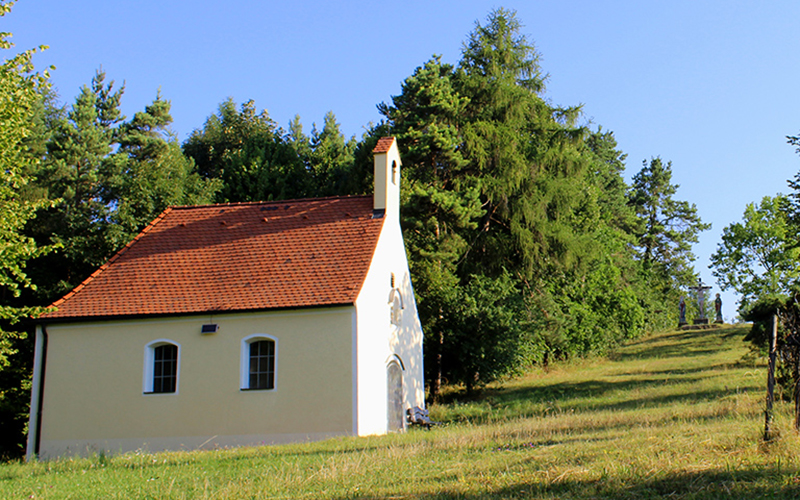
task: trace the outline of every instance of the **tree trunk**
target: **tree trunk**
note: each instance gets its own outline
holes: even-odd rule
[[[442,355],[444,339],[443,332],[439,331],[438,335],[435,360],[435,374],[432,380],[430,391],[430,399],[433,404],[439,401],[440,393],[442,382]]]

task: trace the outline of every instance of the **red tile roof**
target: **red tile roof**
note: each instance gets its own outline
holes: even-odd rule
[[[383,219],[373,217],[373,197],[365,196],[170,208],[166,210],[129,244],[74,290],[53,305],[59,309],[41,317],[46,321],[124,316],[187,314],[206,312],[240,311],[350,304],[355,302],[375,250]]]
[[[394,143],[395,139],[394,137],[383,137],[382,139],[381,137],[373,150],[373,153],[384,153],[388,152],[392,144]]]

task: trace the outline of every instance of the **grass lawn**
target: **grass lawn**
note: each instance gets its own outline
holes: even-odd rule
[[[748,327],[731,327],[714,330],[662,333],[630,344],[618,350],[610,359],[575,362],[530,374],[484,392],[478,400],[432,406],[432,417],[447,424],[431,431],[415,430],[402,434],[368,438],[346,438],[299,445],[153,454],[139,453],[37,463],[0,464],[0,498],[142,498],[165,499],[233,498],[332,499],[458,499],[557,498],[561,499],[630,498],[714,499],[719,498],[800,498],[800,437],[792,429],[790,403],[777,403],[776,420],[781,437],[767,446],[762,443],[766,372],[764,360],[744,360],[748,349],[742,339]]]

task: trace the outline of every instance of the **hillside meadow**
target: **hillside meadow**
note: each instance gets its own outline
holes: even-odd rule
[[[699,331],[673,331],[651,336],[620,348],[608,359],[587,360],[550,367],[486,390],[475,401],[458,400],[432,407],[432,417],[444,424],[429,431],[415,429],[407,433],[371,438],[346,438],[296,445],[150,454],[145,452],[34,463],[0,464],[0,499],[119,498],[164,499],[493,499],[536,498],[583,499],[610,498],[635,499],[800,498],[800,437],[792,429],[790,403],[778,403],[776,421],[781,436],[766,446],[762,441],[766,370],[764,360],[752,356],[742,339],[748,326]]]

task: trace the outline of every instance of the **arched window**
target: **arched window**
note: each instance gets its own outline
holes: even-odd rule
[[[147,394],[170,393],[178,393],[180,346],[170,340],[160,339],[145,345],[145,355],[143,385],[143,392]]]
[[[274,390],[276,386],[277,360],[277,339],[261,334],[256,334],[243,339],[241,357],[241,376],[240,389],[245,390]]]

